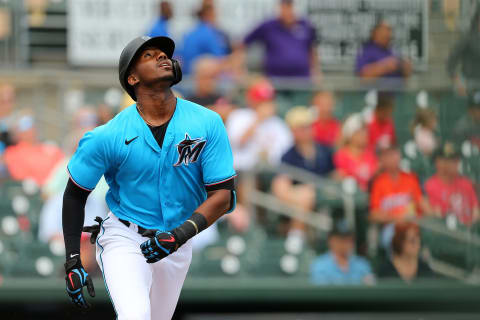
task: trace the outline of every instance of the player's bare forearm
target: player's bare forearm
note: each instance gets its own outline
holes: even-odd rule
[[[196,212],[200,213],[205,217],[209,226],[212,224],[230,209],[232,193],[232,191],[224,189],[217,190],[208,192],[208,196],[206,200],[197,208]]]

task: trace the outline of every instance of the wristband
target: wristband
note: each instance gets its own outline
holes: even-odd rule
[[[206,218],[201,214],[196,212],[180,226],[176,228],[172,231],[175,235],[177,239],[179,246],[182,245],[191,238],[202,231],[206,228],[208,224]]]

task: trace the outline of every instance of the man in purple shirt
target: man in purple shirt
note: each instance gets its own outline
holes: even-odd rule
[[[315,30],[307,20],[297,18],[294,12],[293,4],[293,0],[281,0],[279,17],[265,22],[256,28],[245,38],[244,43],[247,46],[255,42],[260,43],[265,46],[264,70],[268,77],[308,77],[317,73],[318,63],[318,59],[315,46],[316,42],[316,34]]]
[[[412,70],[411,63],[407,60],[395,56],[391,49],[392,30],[390,25],[384,21],[381,21],[373,28],[370,39],[363,47],[357,57],[355,72],[358,76],[364,79],[373,79],[386,77],[389,78],[406,78],[410,75]]]

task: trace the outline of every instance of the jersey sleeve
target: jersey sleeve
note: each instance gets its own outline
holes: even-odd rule
[[[102,176],[107,170],[109,168],[109,164],[113,163],[112,153],[109,146],[108,137],[105,136],[104,128],[103,126],[86,133],[80,141],[77,149],[68,164],[67,169],[71,179],[78,186],[87,190],[93,190]]]
[[[203,180],[206,187],[212,186],[234,178],[236,174],[233,168],[233,157],[232,152],[225,127],[221,119],[217,114],[212,124],[206,140],[207,140],[201,161],[203,173]]]

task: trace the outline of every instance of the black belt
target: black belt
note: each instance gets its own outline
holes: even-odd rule
[[[129,221],[121,219],[118,220],[126,226],[128,227],[132,224]],[[142,227],[137,225],[138,229],[138,231],[137,232],[142,235],[147,229],[146,229]]]

